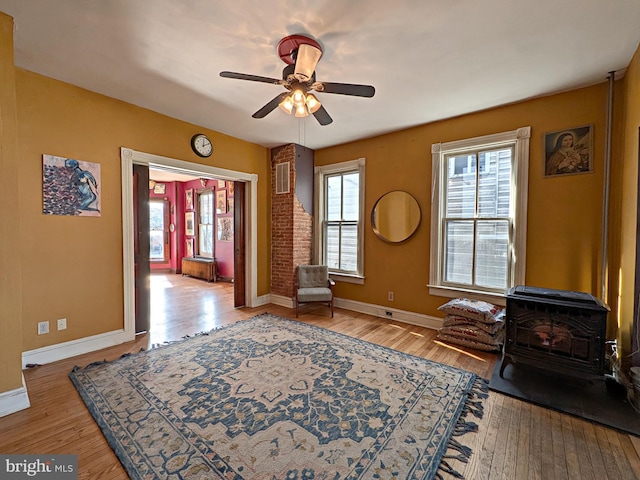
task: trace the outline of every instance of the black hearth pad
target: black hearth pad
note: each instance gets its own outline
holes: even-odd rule
[[[491,390],[541,406],[572,415],[610,427],[633,435],[640,436],[640,413],[636,411],[629,401],[613,389],[607,389],[604,379],[597,379],[590,383],[583,381],[562,377],[553,376],[522,364],[515,365],[511,364],[506,367],[504,373],[504,378],[500,378],[499,373],[501,362],[501,358],[496,364],[489,386]]]

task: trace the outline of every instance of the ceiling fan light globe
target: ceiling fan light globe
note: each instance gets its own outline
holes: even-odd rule
[[[320,102],[315,95],[311,94],[307,94],[306,99],[306,105],[309,113],[312,114],[316,112],[321,106]]]
[[[295,115],[295,117],[302,118],[308,116],[309,112],[308,112],[306,107],[303,103],[303,105],[300,105],[296,106]]]
[[[294,90],[291,96],[292,101],[294,105],[299,106],[304,106],[306,101],[305,95],[303,91],[299,89],[295,89],[297,90]]]
[[[279,104],[279,108],[288,114],[291,114],[294,106],[293,102],[290,96],[288,96]]]

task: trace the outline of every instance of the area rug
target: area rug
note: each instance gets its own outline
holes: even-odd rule
[[[482,415],[482,399],[487,397],[486,383],[475,374],[268,313],[214,331],[113,361],[93,364],[81,369],[76,366],[69,376],[131,479],[438,479],[445,471],[461,478],[450,466],[450,458],[466,461],[472,452],[455,438],[478,427],[465,417]]]

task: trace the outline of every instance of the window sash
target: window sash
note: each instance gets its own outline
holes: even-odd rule
[[[432,145],[432,214],[429,286],[431,295],[454,297],[463,293],[472,297],[482,298],[499,303],[504,301],[504,291],[511,286],[524,283],[526,259],[526,222],[528,167],[530,127],[523,127],[515,130],[494,135]],[[447,230],[454,222],[468,222],[470,246],[459,242],[458,248],[467,249],[468,263],[466,276],[450,276],[452,262],[461,263],[461,259],[447,258],[447,251],[452,252],[451,247],[452,238],[447,238]],[[447,211],[447,197],[450,180],[454,177],[469,178],[474,177],[472,181],[473,203],[467,210]],[[510,173],[507,180],[499,160],[494,166],[484,152],[498,152],[505,149],[511,149]],[[496,167],[494,187],[503,189],[492,203],[484,191],[491,182],[483,182],[483,176]],[[480,167],[479,175],[475,172],[477,163]],[[459,159],[449,164],[448,159]],[[506,264],[502,258],[506,254]],[[468,154],[468,160],[463,159]]]
[[[337,272],[353,274],[358,274],[358,263],[357,259],[358,245],[359,215],[360,210],[359,199],[359,170],[352,170],[326,175],[324,179],[324,187],[325,213],[323,221],[324,225],[324,262],[332,272]],[[330,189],[337,189],[336,193],[330,195]],[[352,187],[355,182],[357,187]]]
[[[315,167],[315,203],[316,213],[313,262],[327,265],[334,279],[347,282],[364,283],[363,268],[364,260],[363,249],[364,234],[363,229],[364,211],[365,159],[361,159],[324,166]],[[332,200],[330,205],[328,187],[330,181],[334,189],[331,194]]]
[[[215,248],[213,226],[214,219],[213,210],[213,192],[211,191],[198,193],[198,255],[204,257],[213,258]]]

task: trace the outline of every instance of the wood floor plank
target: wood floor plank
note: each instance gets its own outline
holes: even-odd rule
[[[503,480],[510,480],[516,478],[518,452],[518,448],[521,432],[519,428],[522,415],[522,403],[512,398],[509,397],[504,401],[508,401],[509,408],[512,410],[510,422],[508,426],[508,434],[505,449],[505,455],[504,466],[501,472],[497,472]]]
[[[210,283],[180,275],[154,274],[152,280],[152,327],[150,332],[136,337],[135,341],[24,371],[31,408],[0,418],[0,453],[42,454],[47,453],[70,453],[78,455],[80,480],[120,480],[128,477],[67,376],[73,366],[85,366],[93,361],[114,360],[127,353],[136,353],[143,349],[246,319],[267,312],[296,320],[292,308],[271,304],[254,308],[233,308],[233,284],[224,282]],[[640,438],[602,427],[490,391],[484,403],[484,417],[476,420],[478,431],[457,438],[474,452],[467,463],[454,459],[451,466],[469,480],[492,480],[501,478],[512,480],[567,478],[571,480],[640,479]],[[491,377],[497,358],[496,354],[436,342],[437,331],[337,308],[333,319],[325,306],[310,306],[300,316],[299,321],[473,372],[485,379]],[[444,479],[449,480],[454,476],[443,474]]]
[[[597,477],[592,465],[588,444],[589,439],[585,433],[584,427],[587,425],[584,421],[571,416],[571,421],[576,447],[576,451],[580,468],[580,476],[581,480],[600,480],[607,477]]]
[[[640,476],[635,474],[625,454],[625,451],[622,445],[621,436],[616,434],[614,430],[606,428],[602,429],[602,435],[606,436],[606,439],[609,446],[610,454],[612,458],[611,460],[616,466],[618,474],[618,478],[621,480],[634,480],[640,478]]]
[[[565,461],[567,468],[568,478],[571,480],[581,480],[580,471],[580,466],[571,418],[566,415],[559,414],[562,428],[562,439],[565,455]]]
[[[566,454],[563,436],[561,416],[558,412],[552,410],[548,410],[550,420],[551,436],[551,449],[553,461],[554,477],[557,480],[568,480],[569,476],[567,471]]]
[[[518,429],[519,433],[517,448],[516,469],[514,479],[525,479],[529,478],[529,468],[531,429],[531,405],[524,402],[518,402],[520,409],[520,421]]]
[[[506,396],[502,396],[502,400],[500,414],[500,426],[497,430],[495,444],[493,448],[489,478],[496,479],[502,478],[504,472],[505,460],[507,453],[511,419],[513,415],[513,408],[511,398]]]

